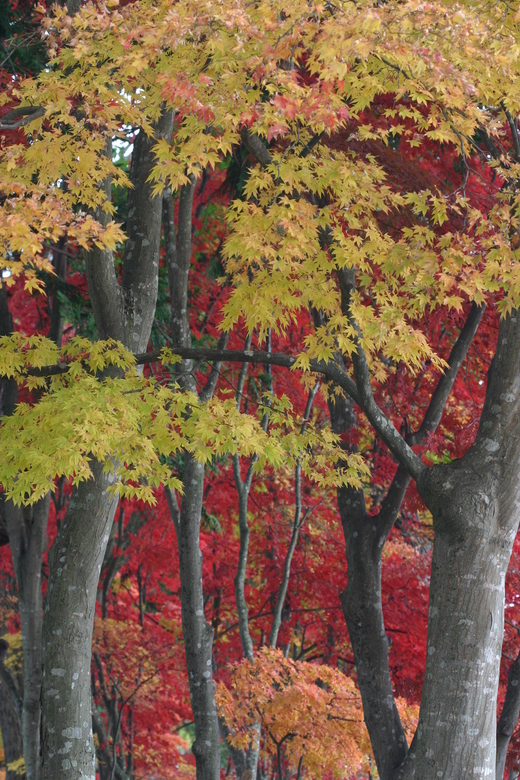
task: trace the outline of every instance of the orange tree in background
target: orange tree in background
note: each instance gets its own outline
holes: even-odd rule
[[[303,767],[314,777],[320,778],[330,772],[343,774],[345,770],[352,770],[361,766],[364,757],[361,748],[363,744],[362,714],[359,697],[352,680],[330,667],[285,659],[281,651],[263,648],[254,662],[244,660],[233,672],[234,699],[222,684],[217,690],[217,703],[224,715],[224,720],[233,730],[232,745],[247,748],[250,741],[251,728],[259,717],[266,736],[264,750],[276,756],[278,774],[282,777],[282,756],[286,753],[291,764],[297,767],[300,775]]]

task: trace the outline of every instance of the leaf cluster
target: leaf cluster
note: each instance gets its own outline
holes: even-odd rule
[[[106,155],[107,140],[126,137],[131,126],[153,134],[153,124],[166,106],[176,110],[176,126],[171,143],[159,138],[155,147],[156,165],[150,177],[158,195],[166,185],[175,189],[227,159],[246,131],[262,140],[269,162],[253,168],[227,216],[226,272],[236,284],[225,310],[225,328],[243,318],[249,328],[284,330],[310,303],[326,315],[328,327],[308,339],[301,366],[312,356],[328,360],[335,351],[352,352],[356,345],[348,320],[340,309],[335,274],[340,269],[355,269],[359,290],[351,305],[369,356],[384,350],[389,360],[403,360],[416,369],[427,359],[442,365],[415,323],[428,309],[444,306],[459,310],[466,299],[482,302],[490,293],[506,293],[502,309],[508,312],[520,296],[520,279],[511,227],[518,221],[514,187],[518,166],[506,153],[494,159],[483,153],[475,138],[489,138],[500,149],[507,142],[495,106],[514,112],[520,103],[520,83],[517,66],[520,44],[515,18],[509,7],[490,8],[484,1],[433,3],[338,3],[333,6],[297,1],[288,8],[277,2],[217,4],[202,0],[179,3],[143,1],[126,5],[86,4],[73,19],[61,7],[45,18],[51,67],[14,90],[22,105],[42,105],[44,116],[27,125],[27,143],[4,147],[0,163],[0,188],[9,195],[0,213],[0,250],[15,275],[25,269],[29,285],[37,286],[34,268],[48,268],[45,245],[65,234],[82,247],[92,243],[112,249],[124,238],[116,223],[104,217],[99,223],[84,208],[110,215],[114,209],[101,184],[109,180],[117,187],[129,187],[128,175]],[[448,196],[433,188],[422,192],[400,192],[373,156],[356,151],[356,144],[374,139],[387,143],[396,136],[413,148],[427,143],[448,144],[460,159],[466,180],[475,155],[505,182],[489,215],[473,207],[464,187]],[[367,111],[377,98],[390,94],[395,100],[383,112],[387,124],[368,120]],[[380,215],[393,222],[404,209],[414,214],[414,225],[382,230]],[[334,147],[330,140],[348,125],[352,143],[348,152]]]
[[[171,473],[165,457],[188,450],[203,464],[217,456],[239,454],[249,457],[256,456],[258,470],[268,463],[275,467],[284,467],[300,461],[304,472],[320,484],[360,484],[359,472],[367,471],[359,455],[345,456],[333,434],[315,430],[311,424],[303,434],[300,420],[293,415],[290,401],[283,396],[271,408],[271,426],[267,433],[262,426],[263,409],[255,415],[242,413],[237,409],[235,399],[224,396],[202,404],[194,393],[181,392],[174,381],[162,384],[137,372],[133,355],[120,344],[111,340],[93,342],[76,336],[60,350],[51,340],[38,336],[26,337],[17,333],[0,339],[0,374],[40,390],[41,394],[37,404],[20,403],[13,415],[2,420],[4,455],[0,469],[0,483],[15,502],[34,502],[52,488],[56,477],[63,476],[77,484],[91,476],[89,464],[92,458],[101,461],[113,480],[113,490],[121,495],[136,496],[155,504],[154,488],[162,484],[182,492],[182,482]],[[27,373],[57,363],[63,371],[51,377]],[[166,348],[161,356],[169,365],[178,359]],[[345,463],[337,472],[331,466],[337,461]]]

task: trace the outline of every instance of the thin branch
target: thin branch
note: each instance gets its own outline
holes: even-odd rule
[[[244,361],[242,364],[239,375],[236,391],[236,397],[237,409],[240,411],[241,400],[243,395],[243,391],[246,377],[248,364]],[[249,334],[246,338],[244,346],[244,350],[249,353],[252,341],[252,334]]]
[[[473,302],[467,319],[452,349],[447,362],[448,367],[439,379],[421,424],[417,431],[406,436],[407,443],[411,446],[420,444],[428,435],[432,435],[436,430],[441,420],[446,403],[456,378],[472,344],[485,310],[485,306],[478,306]],[[382,503],[378,514],[379,524],[378,545],[386,538],[396,520],[410,480],[410,476],[405,467],[400,464],[388,491]]]
[[[297,361],[297,356],[289,355],[258,350],[223,350],[207,348],[170,347],[170,351],[175,355],[187,360],[229,362],[245,362],[255,364],[270,364],[291,369]],[[342,368],[332,361],[327,361],[312,359],[308,363],[311,372],[323,374],[326,378],[334,381],[343,389],[359,404],[358,395],[355,383],[345,372]],[[32,367],[21,373],[22,376],[48,377],[66,374],[71,366],[63,361],[51,366]],[[145,365],[156,362],[161,359],[161,351],[146,352],[134,355],[136,365]],[[88,365],[85,364],[84,368],[88,369]]]
[[[421,443],[426,436],[434,432],[439,424],[448,398],[456,378],[475,336],[486,307],[472,303],[467,319],[451,351],[448,361],[448,367],[440,378],[422,422],[418,430],[406,438],[411,446]]]
[[[295,511],[291,538],[284,562],[284,567],[282,579],[273,616],[273,620],[269,640],[269,647],[276,647],[279,632],[281,625],[283,608],[285,601],[290,577],[292,558],[297,545],[300,529],[310,513],[308,508],[302,519],[301,480],[301,460],[298,459],[295,469]],[[303,434],[307,426],[307,422],[310,416],[315,397],[319,388],[319,382],[310,390],[304,414],[304,421],[301,427],[301,433]]]
[[[250,460],[245,480],[242,480],[240,472],[240,456],[236,453],[233,457],[233,471],[235,486],[238,496],[238,515],[240,539],[240,546],[237,570],[234,582],[240,636],[243,656],[249,660],[253,661],[253,644],[249,629],[248,612],[248,607],[245,597],[245,583],[249,545],[250,531],[247,518],[248,500],[256,458],[253,454]],[[247,372],[247,363],[243,362],[240,371],[236,394],[236,404],[239,411]],[[252,334],[248,334],[245,343],[245,350],[249,351],[252,339]]]
[[[201,402],[209,401],[213,396],[220,373],[222,364],[222,361],[218,361],[213,364],[205,385],[199,395]],[[229,332],[223,332],[221,335],[217,346],[217,350],[225,350],[229,337]]]
[[[368,369],[363,351],[360,346],[358,352],[354,354],[355,374],[357,369],[356,383],[335,361],[328,361],[312,359],[309,362],[309,371],[320,374],[337,384],[359,405],[378,434],[398,460],[403,463],[414,479],[418,479],[422,472],[427,468],[409,446],[375,402],[370,385]],[[174,347],[170,351],[184,359],[205,360],[209,361],[263,363],[292,369],[298,358],[294,356],[257,350],[253,351],[223,350],[202,348]],[[65,374],[70,368],[66,363],[61,362],[53,366],[27,369],[22,375],[31,376],[52,376]],[[144,365],[159,360],[161,356],[160,350],[135,355],[136,365]]]
[[[177,539],[179,539],[180,509],[177,498],[175,492],[171,490],[168,486],[164,485],[164,490],[172,521],[174,525]]]
[[[107,712],[109,712],[112,708],[112,703],[107,691],[103,667],[98,651],[94,651],[93,656],[95,664],[98,670],[99,682],[100,682],[101,692]]]
[[[110,772],[110,752],[107,743],[107,738],[102,717],[97,710],[94,700],[92,698],[92,704],[91,708],[93,731],[97,735],[99,744],[97,749],[101,754],[108,769]],[[127,775],[117,763],[115,766],[115,776],[116,780],[127,780]]]
[[[157,676],[157,672],[139,681],[135,689],[126,699],[121,696],[121,706],[118,712],[117,726],[113,740],[113,748],[112,769],[111,780],[114,780],[117,766],[118,768],[116,753],[116,743],[119,738],[120,740],[120,729],[123,710],[126,705],[130,702],[142,687]],[[117,691],[121,695],[119,688],[113,679],[112,681]],[[124,760],[124,754],[123,756],[123,762]]]
[[[343,313],[347,316],[357,335],[355,340],[356,348],[352,355],[356,387],[359,398],[355,399],[362,408],[371,424],[389,449],[410,474],[417,481],[427,468],[422,462],[419,456],[414,453],[412,449],[375,402],[370,382],[370,376],[366,357],[361,344],[361,332],[350,311],[350,297],[355,286],[353,270],[339,269],[337,273],[340,286]]]
[[[258,350],[232,350],[183,347],[178,346],[169,348],[173,354],[180,357],[184,360],[192,360],[202,362],[229,362],[266,363],[291,368],[297,360],[296,356],[285,355]],[[64,362],[60,362],[54,365],[41,367],[32,367],[19,373],[23,376],[48,377],[66,374],[69,370],[71,364]],[[135,354],[135,364],[139,366],[153,363],[161,360],[161,350]],[[88,371],[88,366],[85,362],[84,366]]]
[[[265,607],[270,600],[269,596],[264,602],[260,608],[260,611],[248,619],[250,623],[253,620],[264,617],[270,613],[270,611],[264,612]],[[223,636],[228,633],[239,627],[238,622],[227,627],[223,630],[215,633],[214,643]]]

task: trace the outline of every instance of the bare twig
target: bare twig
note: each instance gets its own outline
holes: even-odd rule
[[[307,509],[302,517],[301,480],[301,460],[298,459],[295,469],[295,511],[291,538],[284,562],[284,569],[281,583],[277,598],[277,602],[275,607],[269,641],[269,646],[276,647],[279,632],[282,620],[282,612],[286,597],[290,577],[292,558],[298,541],[300,529],[310,513],[311,509]],[[319,388],[319,382],[310,390],[304,414],[304,421],[301,427],[301,433],[304,433],[310,416],[315,397]]]
[[[244,658],[253,661],[253,646],[248,623],[248,609],[244,590],[246,574],[250,532],[247,517],[247,510],[248,500],[256,457],[252,455],[244,481],[240,473],[240,456],[236,453],[233,457],[233,470],[235,486],[238,494],[239,510],[238,514],[240,538],[239,558],[235,580],[235,597],[237,609],[240,636]],[[243,361],[239,376],[236,395],[237,408],[240,409],[241,399],[247,372],[247,363]],[[249,334],[246,339],[245,346],[246,351],[250,350],[253,335]]]

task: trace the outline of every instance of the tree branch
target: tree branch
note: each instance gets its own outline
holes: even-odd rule
[[[171,352],[185,360],[204,361],[233,362],[274,365],[291,369],[297,361],[298,356],[257,350],[231,350],[174,346],[169,348]],[[310,371],[321,374],[338,384],[354,400],[359,403],[355,382],[348,376],[342,368],[332,361],[310,359]],[[21,374],[25,376],[47,377],[65,374],[69,369],[69,363],[61,362],[55,365],[28,369]],[[161,359],[161,351],[152,351],[134,355],[136,365],[144,365],[156,362]]]
[[[93,245],[85,255],[85,271],[87,279],[88,290],[99,338],[113,338],[119,340],[127,346],[125,330],[124,311],[125,307],[122,290],[117,277],[114,264],[113,251]],[[111,220],[111,216],[99,207],[93,215],[105,227]],[[111,202],[112,182],[110,176],[101,185],[107,201]],[[107,138],[105,153],[108,158],[112,157],[112,140]]]
[[[341,295],[341,305],[343,313],[348,317],[357,335],[356,340],[356,349],[352,354],[352,361],[354,369],[355,382],[359,399],[356,399],[377,433],[397,459],[407,470],[416,481],[427,468],[390,421],[377,405],[374,398],[370,382],[370,376],[365,354],[361,344],[359,327],[353,318],[350,311],[350,296],[355,287],[354,272],[350,269],[339,269],[337,273]]]
[[[164,139],[169,143],[173,129],[174,113],[172,109],[164,109],[153,127],[153,135],[147,135],[142,128],[135,140],[130,167],[130,180],[132,185],[128,191],[127,240],[124,247],[121,286],[124,305],[124,320],[127,345],[135,353],[146,349],[154,318],[158,289],[159,260],[163,201],[162,195],[154,195],[150,175],[156,163],[154,148],[158,140]]]
[[[459,371],[466,356],[482,319],[486,306],[479,306],[473,302],[469,314],[460,334],[451,351],[448,361],[448,367],[439,380],[431,399],[429,405],[419,429],[414,433],[407,437],[407,442],[412,446],[421,443],[427,436],[435,431],[441,420],[445,405]]]
[[[448,398],[458,373],[467,355],[485,311],[485,306],[478,306],[472,302],[469,314],[456,342],[453,346],[447,362],[448,367],[439,380],[419,428],[416,432],[410,434],[405,438],[410,447],[419,444],[428,436],[435,432],[440,422]],[[381,505],[378,515],[378,546],[383,543],[395,522],[407,489],[410,479],[410,475],[404,466],[400,463],[388,491]]]
[[[362,409],[378,434],[399,461],[403,463],[415,480],[427,468],[406,443],[404,439],[375,403],[370,385],[366,359],[362,350],[356,363],[358,367],[357,385],[339,365],[333,361],[310,359],[309,370],[322,375],[342,388]],[[297,356],[255,350],[248,351],[182,347],[173,347],[170,352],[185,359],[208,361],[261,363],[292,369],[297,360]],[[28,376],[51,376],[64,374],[70,369],[66,363],[59,363],[54,366],[28,369],[24,374]],[[136,365],[148,364],[160,360],[161,351],[148,352],[135,355]]]
[[[242,480],[240,472],[240,457],[236,454],[232,458],[234,481],[238,496],[238,514],[240,538],[239,556],[236,575],[234,581],[238,620],[243,656],[249,660],[253,661],[253,645],[249,629],[248,608],[245,596],[245,581],[246,575],[250,533],[247,516],[247,508],[249,491],[251,486],[255,457],[251,456],[245,480]],[[240,410],[241,400],[247,372],[247,363],[243,362],[240,370],[236,394],[236,406]],[[245,342],[245,350],[249,351],[253,335],[249,334]]]
[[[45,114],[45,108],[36,106],[23,106],[12,110],[3,115],[0,120],[0,130],[14,130],[24,126],[41,117]]]
[[[188,316],[188,280],[191,260],[192,242],[192,212],[196,181],[192,174],[189,182],[181,188],[180,193],[177,226],[175,244],[167,245],[167,256],[171,303],[172,318],[171,322],[172,332],[172,339],[174,346],[185,347],[191,345],[191,335]],[[167,206],[169,214],[169,234],[171,231],[171,223],[173,219],[173,197],[170,193],[167,197]]]
[[[209,375],[203,388],[199,394],[199,398],[203,403],[210,400],[213,396],[220,373],[222,365],[222,361],[215,361],[212,367]],[[217,346],[217,350],[225,350],[229,337],[229,332],[223,332],[221,335]]]
[[[96,707],[94,700],[92,700],[92,720],[93,730],[98,738],[98,749],[102,756],[109,771],[111,771],[111,760],[107,737],[104,726],[103,720]],[[115,775],[116,780],[128,780],[126,773],[122,769],[116,761],[112,768],[112,774]]]
[[[177,539],[178,541],[179,535],[179,525],[180,511],[178,502],[175,493],[166,485],[164,485],[164,490],[172,521],[173,521]]]
[[[302,519],[301,480],[301,460],[298,459],[295,469],[295,511],[291,538],[285,558],[283,574],[277,598],[269,640],[269,647],[276,647],[278,636],[282,621],[282,612],[286,597],[290,576],[292,559],[298,540],[301,527],[309,513],[309,509],[305,512]],[[301,433],[303,434],[307,426],[306,422],[310,416],[314,400],[319,388],[319,383],[318,381],[309,393],[304,414],[304,422],[301,427]]]
[[[263,167],[267,167],[273,161],[269,151],[264,145],[258,135],[252,133],[245,127],[241,132],[241,139],[247,149],[257,160]]]
[[[246,754],[244,750],[233,746],[229,740],[231,734],[230,730],[224,720],[220,716],[218,720],[219,726],[219,730],[221,738],[226,745],[232,760],[237,777],[241,780],[246,770]]]
[[[239,630],[243,656],[251,662],[254,657],[253,644],[249,628],[248,606],[245,596],[245,583],[247,568],[250,532],[247,515],[248,498],[252,482],[253,470],[257,458],[254,454],[250,459],[245,479],[242,480],[240,472],[240,458],[236,453],[232,460],[235,485],[238,495],[239,511],[238,516],[239,522],[240,542],[239,557],[236,575],[234,581]],[[230,745],[228,738],[229,732],[219,719],[221,727],[221,733],[231,754],[237,775],[241,780],[245,780],[247,776],[256,777],[260,742],[260,726],[258,722],[254,723],[251,729],[252,738],[250,746],[246,751],[238,751]],[[247,363],[243,362],[240,370],[236,393],[236,404],[239,411],[241,407],[241,401],[247,373]],[[252,340],[252,334],[248,334],[245,341],[245,350],[249,352]]]

